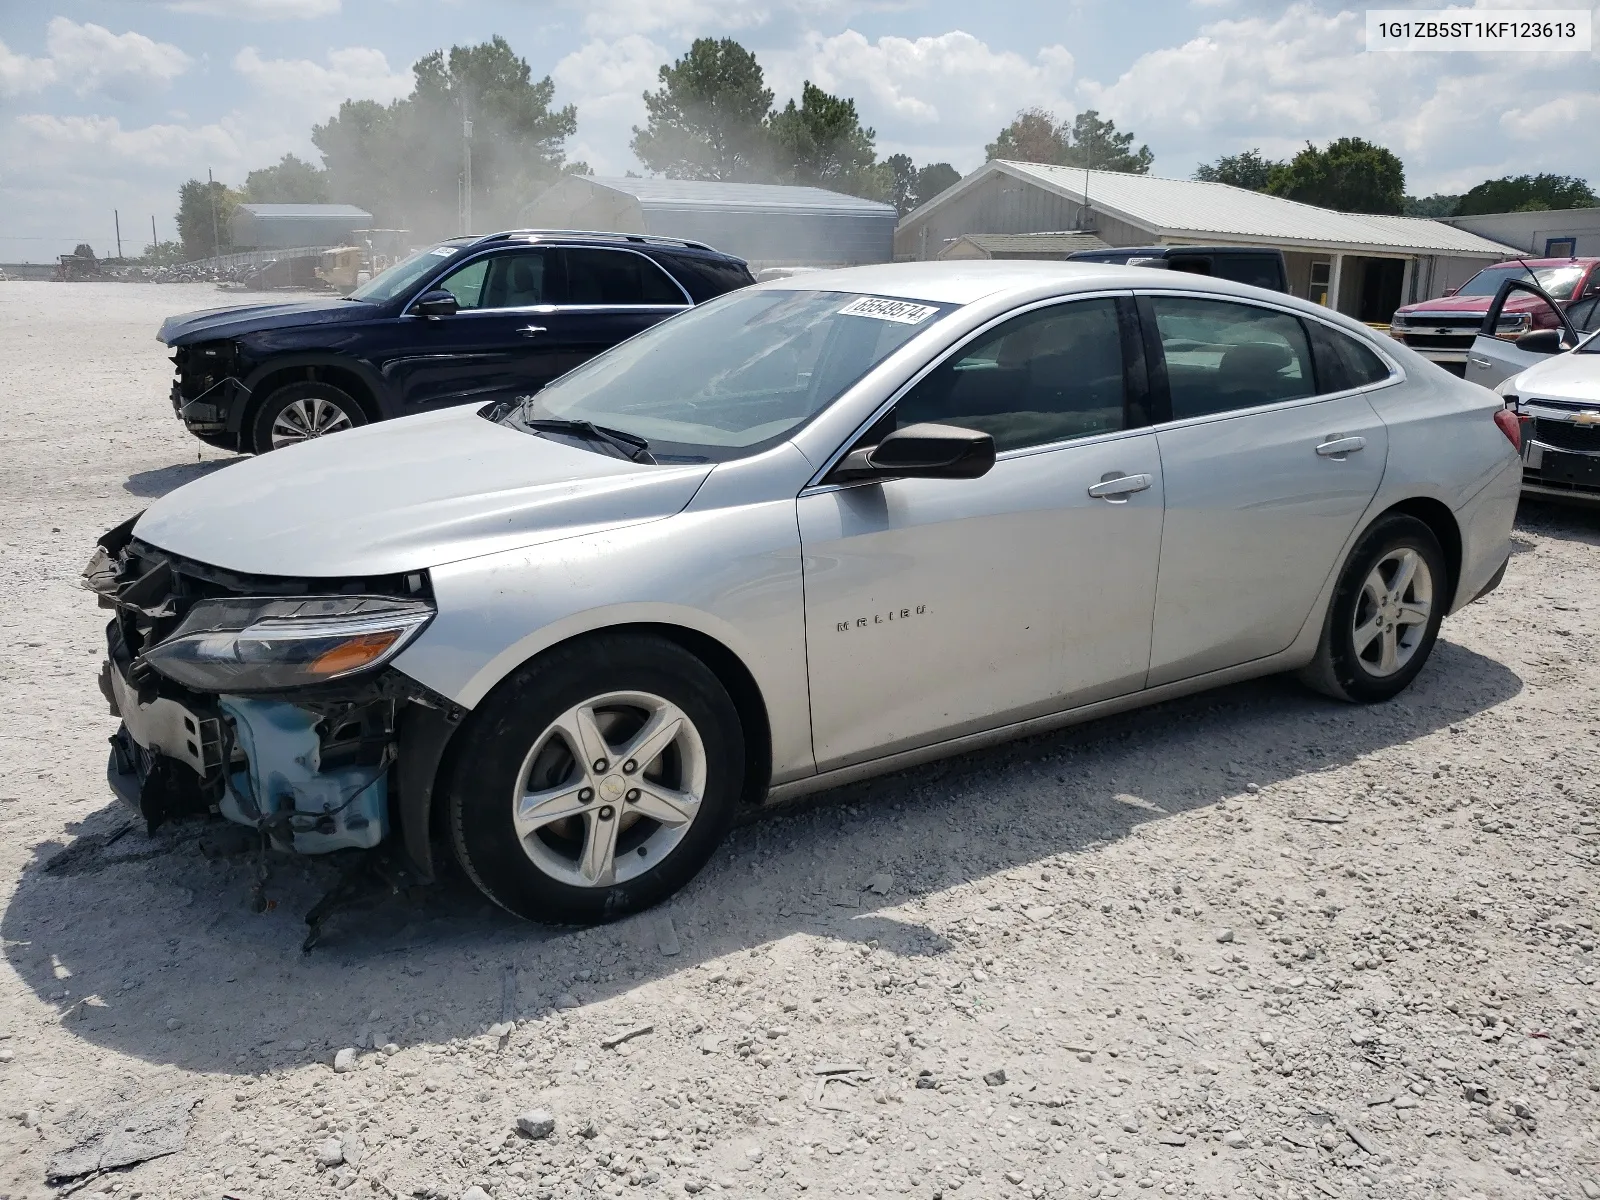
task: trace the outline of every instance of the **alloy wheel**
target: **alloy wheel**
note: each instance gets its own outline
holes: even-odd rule
[[[1352,625],[1354,650],[1363,667],[1374,676],[1387,677],[1405,668],[1425,639],[1433,604],[1433,576],[1424,557],[1411,547],[1397,547],[1378,561],[1365,579],[1355,607]]]
[[[599,888],[625,882],[655,867],[683,840],[698,815],[709,778],[707,755],[701,735],[683,709],[659,696],[644,692],[613,692],[587,699],[557,717],[534,742],[524,760],[511,801],[513,824],[525,855],[547,876],[574,887]]]
[[[278,449],[324,435],[353,428],[353,423],[347,412],[338,404],[320,397],[306,397],[291,401],[274,419],[271,430],[272,449]]]

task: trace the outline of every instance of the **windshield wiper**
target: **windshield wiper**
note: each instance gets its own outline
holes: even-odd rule
[[[597,425],[589,421],[560,418],[541,418],[518,415],[518,423],[528,429],[536,431],[575,434],[592,442],[608,446],[630,461],[655,465],[655,460],[649,453],[647,441],[634,435]]]

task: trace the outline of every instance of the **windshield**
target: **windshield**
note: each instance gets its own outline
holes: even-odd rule
[[[1560,301],[1571,300],[1573,291],[1585,272],[1582,265],[1569,265],[1527,268],[1519,264],[1483,269],[1458,290],[1457,295],[1468,296],[1493,296],[1506,278],[1530,279],[1554,299]]]
[[[365,301],[384,302],[395,299],[407,291],[422,278],[430,274],[462,251],[464,247],[445,243],[420,251],[388,268],[351,293],[349,299]]]
[[[738,291],[660,323],[562,377],[502,419],[513,425],[538,418],[583,421],[647,440],[656,461],[734,459],[774,445],[816,415],[885,358],[952,308],[946,306],[828,291]]]

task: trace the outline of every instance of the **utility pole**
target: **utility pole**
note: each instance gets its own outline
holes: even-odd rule
[[[156,253],[159,246],[159,241],[156,226],[156,219],[154,214],[151,215],[152,231],[152,237],[151,250],[152,254]]]
[[[116,234],[117,257],[120,261],[122,257],[122,246],[120,232],[120,215],[118,210],[114,209],[114,219]]]
[[[469,235],[473,230],[472,203],[472,167],[471,144],[472,124],[466,99],[463,97],[463,142],[464,164],[464,196],[462,208],[463,227],[460,232]]]
[[[213,257],[220,257],[220,239],[216,207],[216,201],[212,171],[208,167],[208,197],[210,201],[210,205],[213,230]]]

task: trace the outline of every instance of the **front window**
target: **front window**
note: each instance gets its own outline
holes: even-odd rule
[[[1584,267],[1580,265],[1526,267],[1521,264],[1510,264],[1483,269],[1458,290],[1456,295],[1471,296],[1493,296],[1506,279],[1531,280],[1556,301],[1566,301],[1572,298],[1574,291],[1584,274]]]
[[[660,323],[557,380],[501,419],[516,427],[524,419],[584,421],[646,440],[656,461],[733,459],[773,446],[817,415],[884,359],[951,310],[951,306],[834,292],[773,290],[734,293]]]
[[[396,299],[425,277],[431,274],[463,251],[464,247],[449,243],[444,243],[418,252],[385,270],[351,293],[349,299],[379,303],[387,302]]]

